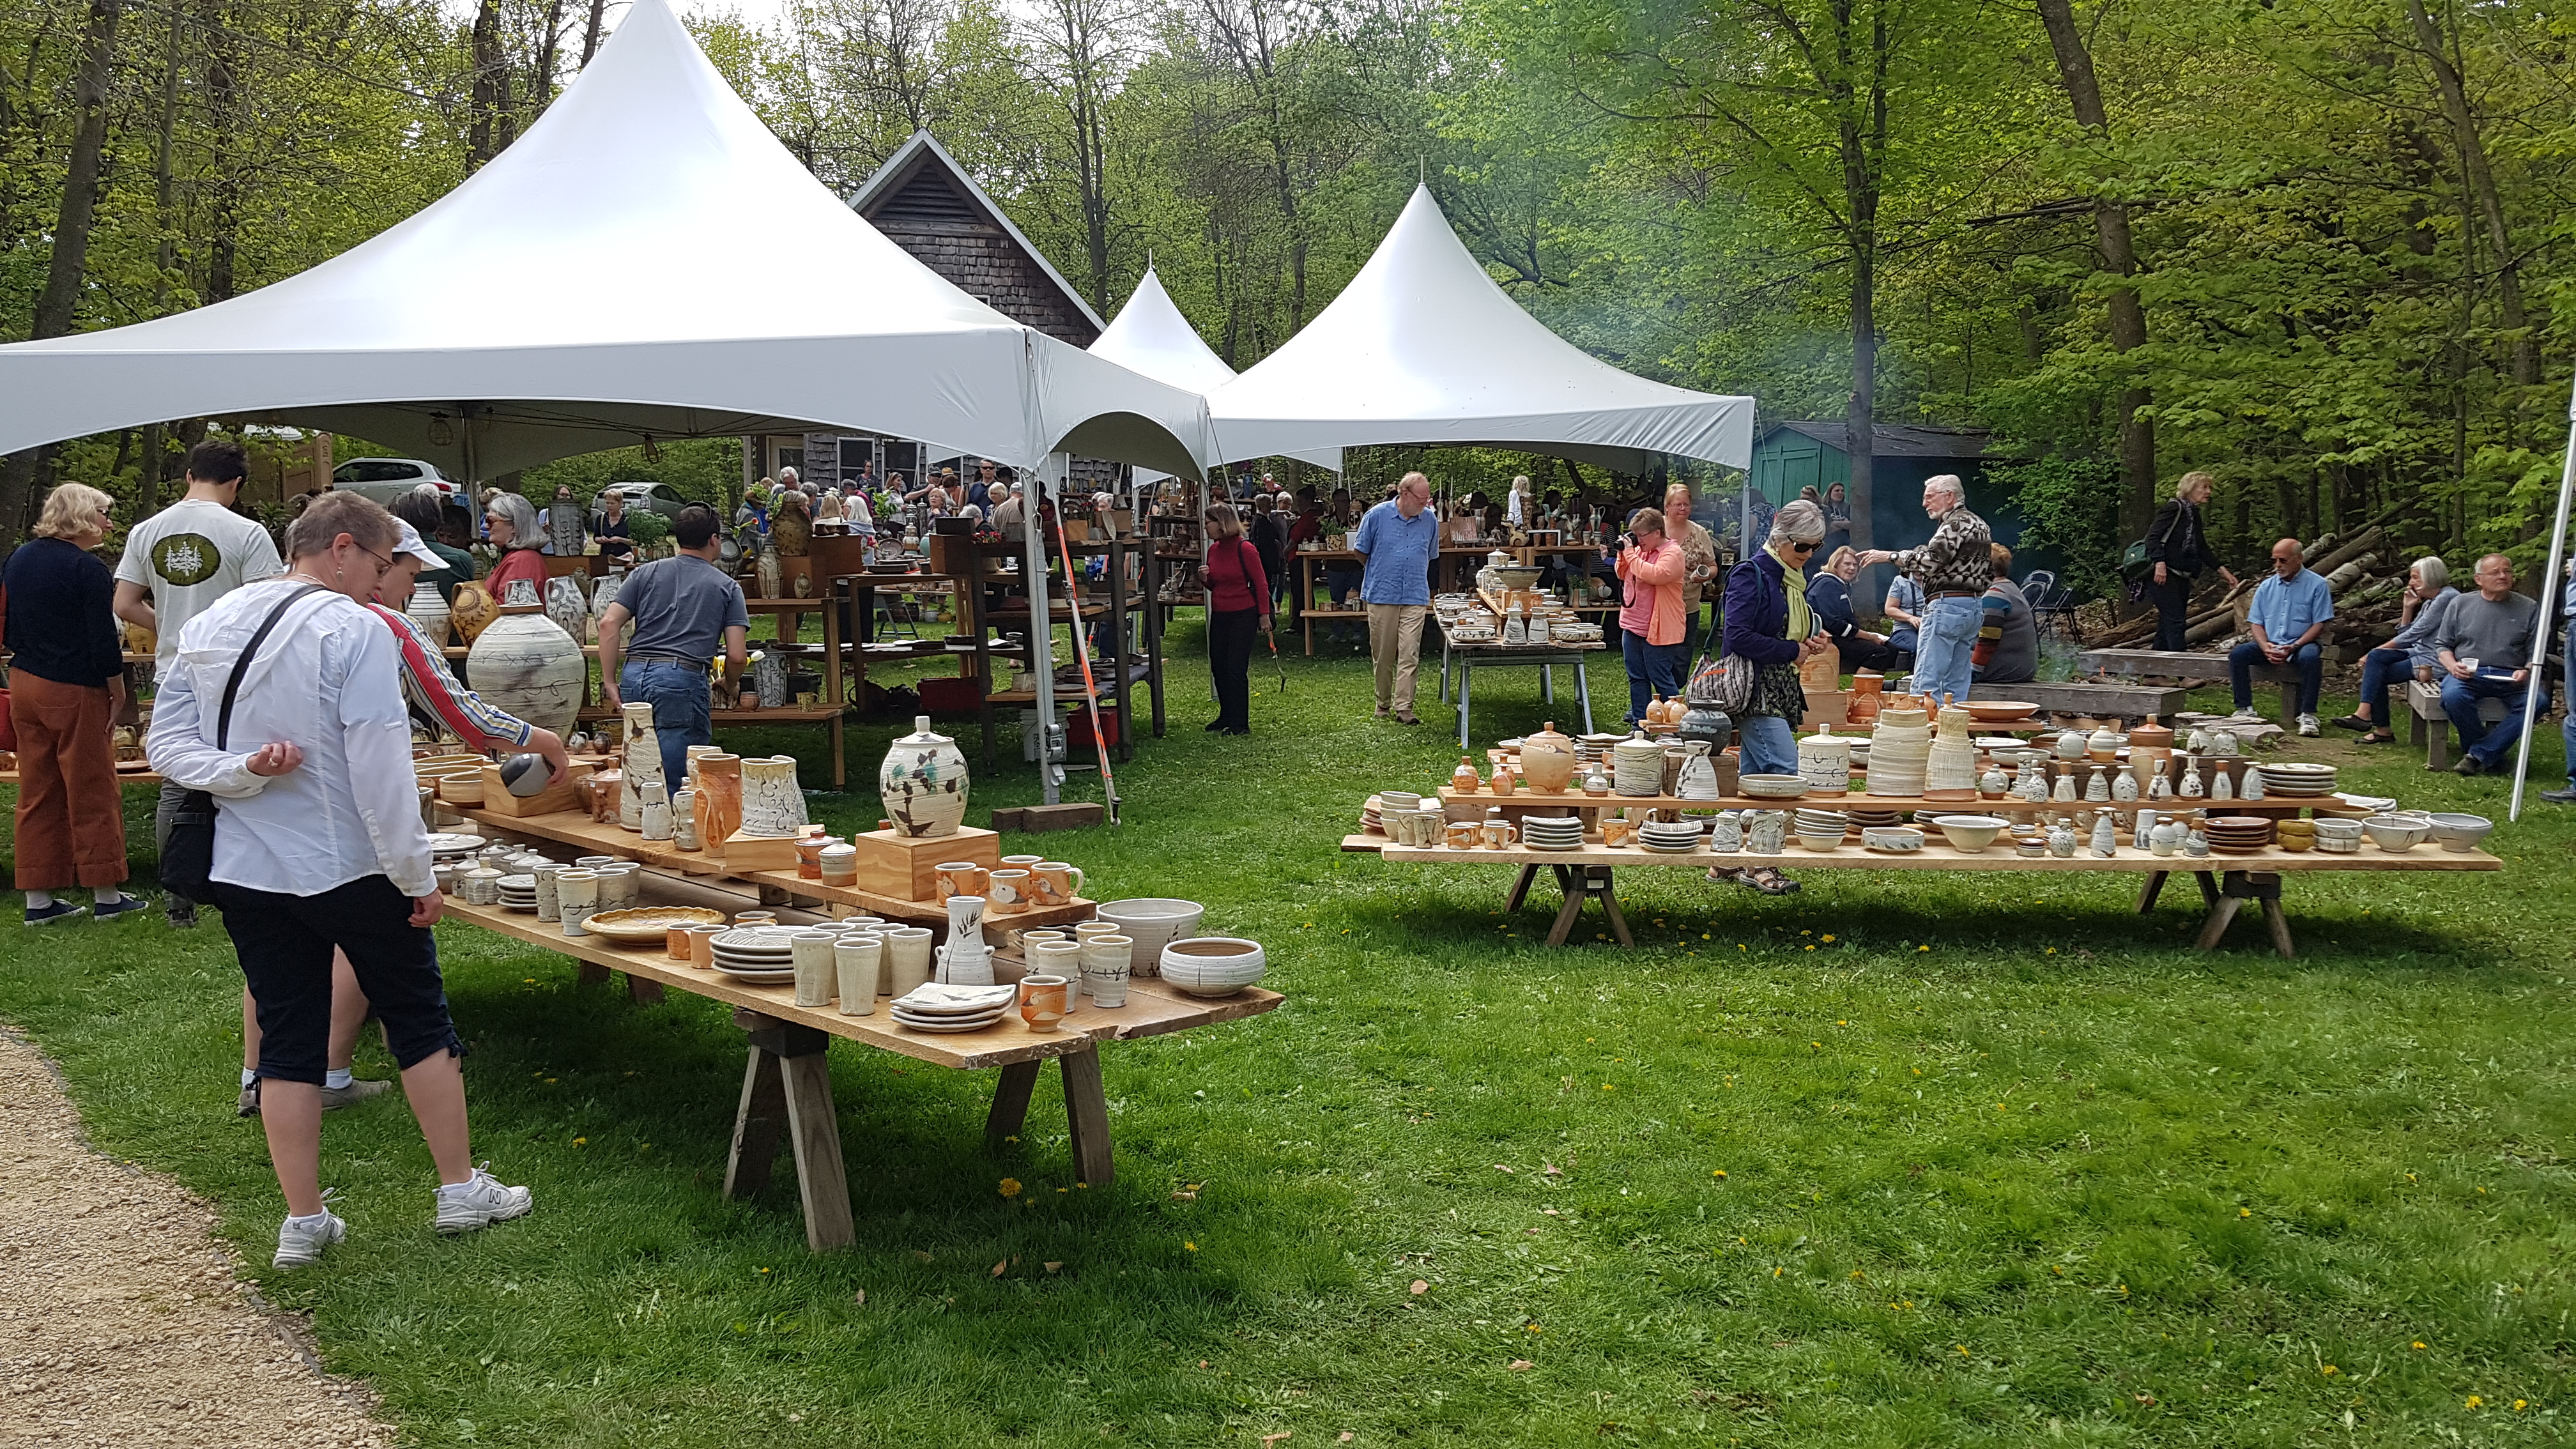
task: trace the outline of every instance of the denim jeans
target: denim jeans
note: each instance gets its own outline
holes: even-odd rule
[[[2303,715],[2315,714],[2318,704],[2322,674],[2322,650],[2318,643],[2310,643],[2292,652],[2286,663],[2300,671],[2295,713]],[[2230,651],[2229,662],[2234,710],[2248,713],[2253,707],[2251,668],[2270,663],[2261,647],[2249,640]]]
[[[1945,695],[1963,701],[1968,699],[1972,682],[1974,645],[1983,619],[1983,604],[1979,597],[1935,597],[1928,601],[1918,639],[1917,657],[1912,679],[1914,690],[1937,701]]]
[[[2503,678],[2483,676],[2469,682],[2446,676],[2441,683],[2442,705],[2467,754],[2484,766],[2495,766],[2519,738],[2523,724],[2522,716],[2528,685]],[[2502,698],[2507,705],[2505,718],[2490,729],[2479,716],[2479,702],[2489,698]]]
[[[1799,774],[1799,760],[1793,727],[1790,722],[1777,716],[1753,715],[1739,721],[1739,764],[1741,774]]]
[[[2414,678],[2410,651],[2382,646],[2371,650],[2364,657],[2359,714],[2385,729],[2390,723],[2391,714],[2386,703],[2388,688],[2410,682]]]
[[[1649,690],[1667,697],[1678,696],[1683,688],[1682,672],[1685,665],[1686,642],[1664,645],[1651,644],[1639,633],[1622,631],[1623,659],[1629,683],[1631,702],[1627,718],[1631,724],[1642,721],[1651,698]]]
[[[621,697],[629,702],[646,702],[652,705],[658,746],[662,756],[666,794],[675,794],[686,779],[687,746],[712,743],[710,686],[706,668],[672,662],[625,662],[620,671]]]

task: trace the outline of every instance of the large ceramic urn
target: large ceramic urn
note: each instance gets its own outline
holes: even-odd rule
[[[915,733],[895,740],[881,766],[879,780],[886,815],[899,835],[916,838],[952,835],[963,821],[968,795],[968,772],[965,758],[952,739],[933,732],[929,716],[917,716]]]
[[[1575,744],[1570,738],[1555,730],[1550,720],[1542,730],[1526,737],[1522,742],[1519,754],[1521,776],[1531,790],[1550,793],[1564,792],[1570,784],[1578,759]]]
[[[500,606],[499,615],[476,635],[467,659],[468,675],[484,702],[561,736],[568,736],[574,729],[587,678],[587,660],[572,636],[546,616],[543,606],[529,599]],[[524,596],[534,590],[513,589]]]

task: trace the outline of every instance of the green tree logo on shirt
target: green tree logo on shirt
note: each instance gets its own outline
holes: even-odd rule
[[[174,586],[189,586],[205,582],[217,573],[222,562],[219,550],[211,540],[193,533],[180,533],[164,538],[153,546],[150,556],[156,573]]]

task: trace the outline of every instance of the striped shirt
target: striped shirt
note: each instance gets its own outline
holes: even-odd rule
[[[371,602],[366,606],[392,629],[398,649],[401,681],[407,701],[471,748],[482,750],[524,747],[532,736],[533,726],[483,701],[454,678],[442,652],[408,616],[385,605]]]

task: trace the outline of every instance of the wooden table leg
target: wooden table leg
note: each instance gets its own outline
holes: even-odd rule
[[[2221,897],[2211,911],[2198,938],[2197,947],[2204,952],[2215,949],[2241,906],[2241,901],[2234,896]]]
[[[755,1043],[750,1049],[722,1194],[730,1199],[752,1196],[767,1186],[786,1122],[786,1106],[782,1075],[777,1057]]]
[[[604,965],[576,959],[576,984],[582,986],[598,985],[607,983],[612,975],[610,968]]]
[[[2146,914],[2152,911],[2170,872],[2156,871],[2146,877],[2135,909],[2138,914]]]
[[[1078,1180],[1089,1185],[1108,1186],[1114,1179],[1114,1164],[1099,1055],[1095,1046],[1059,1058],[1067,1107],[1069,1131]]]
[[[727,1198],[751,1197],[767,1186],[782,1139],[791,1145],[810,1250],[818,1252],[854,1244],[855,1229],[828,1070],[828,1034],[742,1008],[735,1019],[749,1034],[749,1057],[724,1187]]]
[[[988,1143],[996,1143],[1021,1132],[1041,1064],[1036,1061],[1008,1063],[1001,1070],[986,1126]]]
[[[2261,899],[2262,913],[2277,953],[2284,960],[2295,960],[2295,945],[2286,922],[2286,917],[2277,895]]]
[[[660,982],[630,973],[627,977],[628,992],[631,1003],[639,1005],[657,1005],[665,1001],[665,990]]]
[[[1587,890],[1598,897],[1614,936],[1621,945],[1633,948],[1635,944],[1614,894],[1611,866],[1587,867]]]
[[[1582,876],[1560,867],[1558,872],[1560,886],[1564,893],[1563,904],[1545,942],[1550,946],[1561,946],[1565,943],[1579,915],[1587,890]]]
[[[2205,908],[2214,908],[2221,898],[2221,892],[2216,872],[2204,870],[2195,873]]]
[[[1535,880],[1538,868],[1535,862],[1524,865],[1509,895],[1505,909],[1506,914],[1516,913],[1524,905],[1528,892]]]

